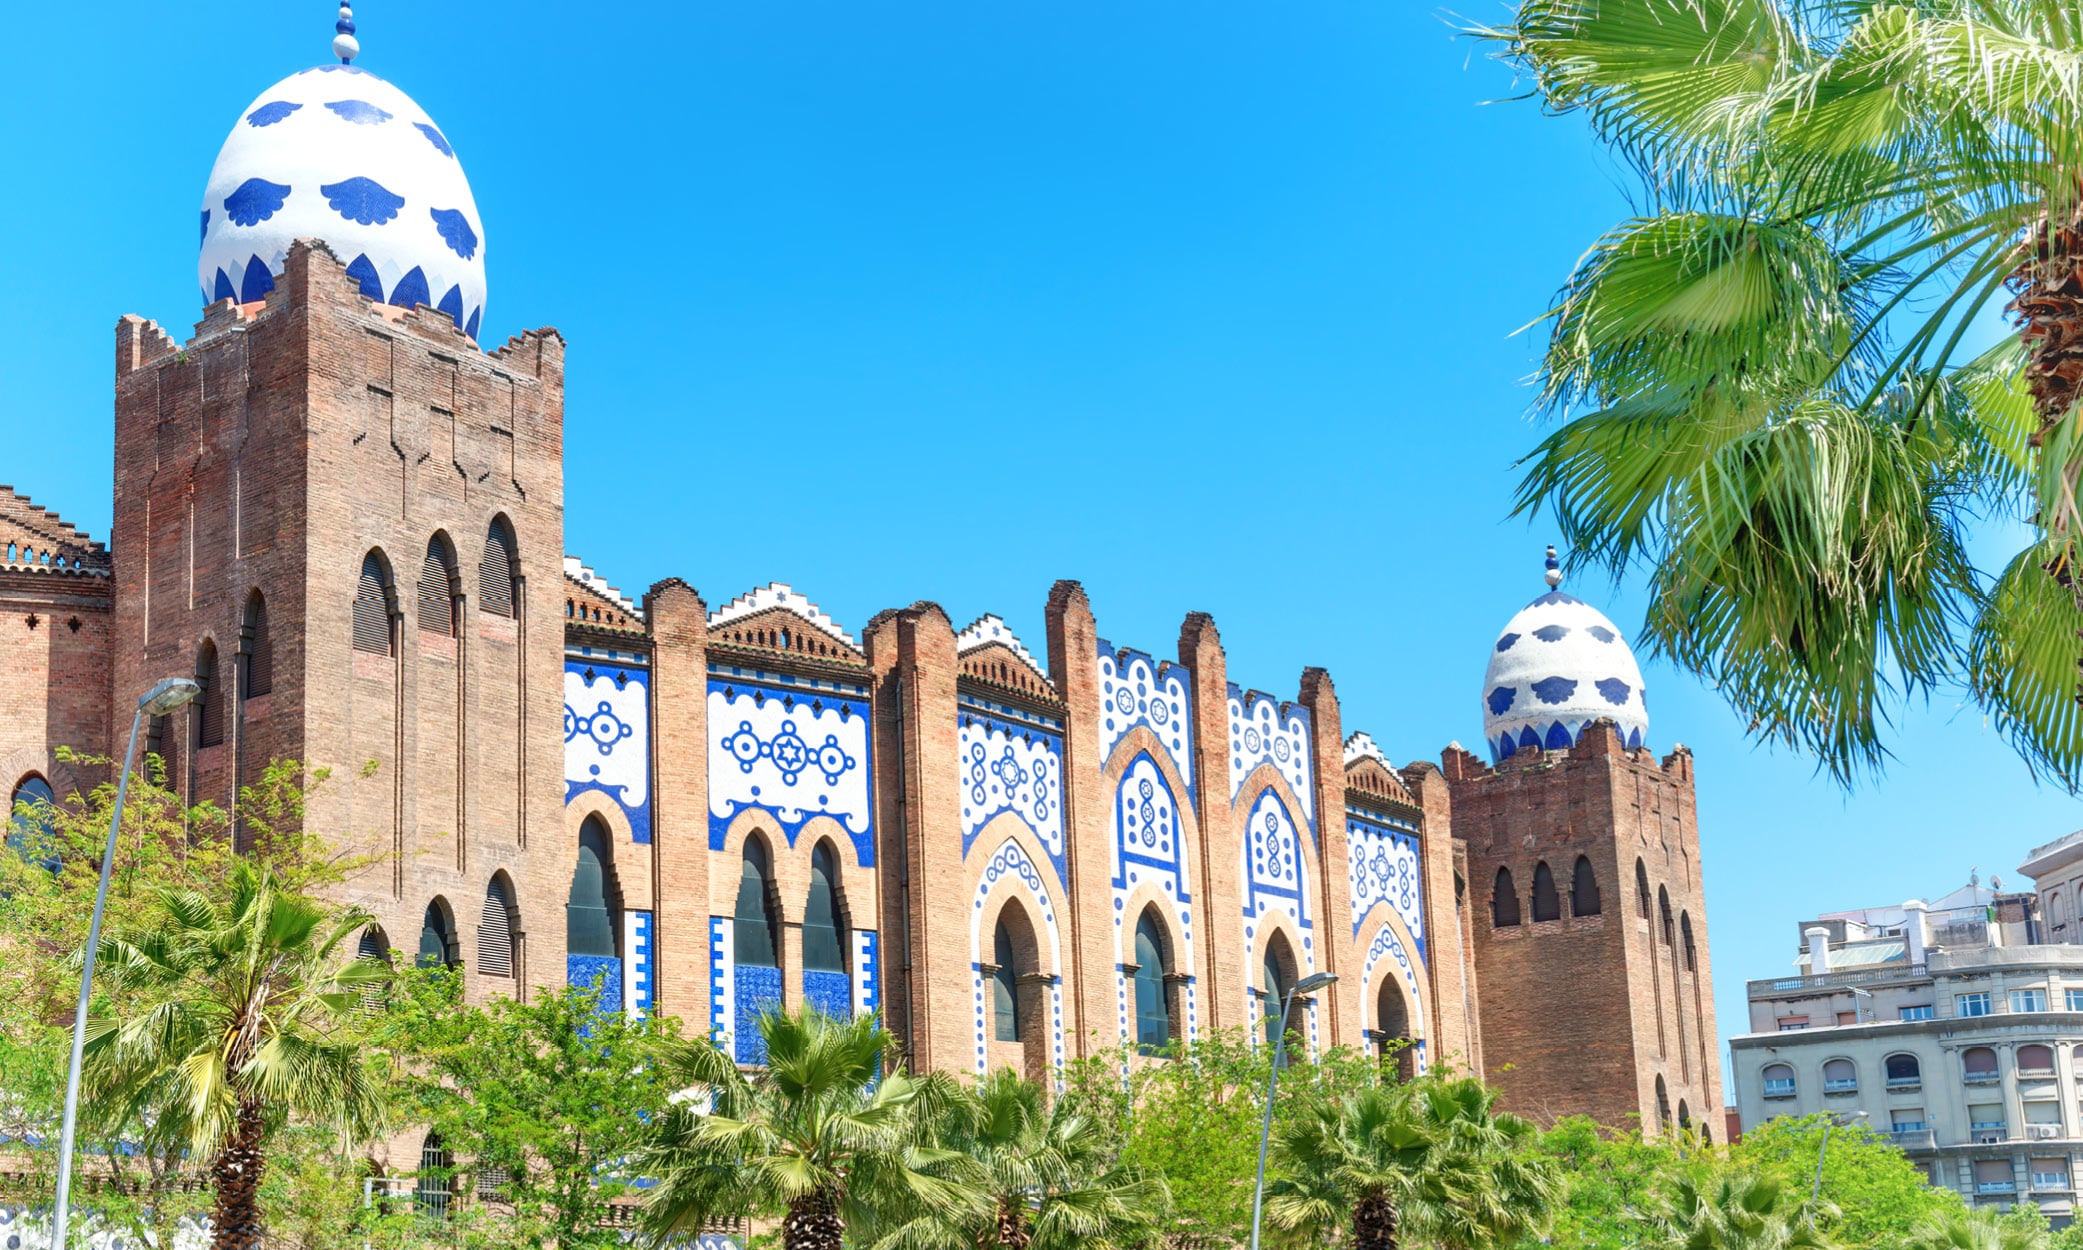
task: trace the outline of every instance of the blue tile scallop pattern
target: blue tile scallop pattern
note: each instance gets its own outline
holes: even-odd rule
[[[1649,722],[1639,666],[1623,637],[1597,609],[1571,595],[1552,590],[1531,602],[1508,622],[1491,653],[1482,692],[1486,737],[1493,760],[1499,762],[1521,748],[1569,749],[1587,724],[1598,719],[1613,720],[1626,747],[1644,746]]]
[[[1419,959],[1426,959],[1422,860],[1418,840],[1412,833],[1356,812],[1347,812],[1348,874],[1355,939],[1377,907],[1394,911],[1419,945]]]
[[[1097,639],[1101,761],[1108,760],[1130,731],[1140,726],[1152,731],[1189,791],[1188,802],[1193,803],[1193,738],[1191,692],[1188,670],[1174,663],[1154,661],[1148,654],[1127,648],[1116,648],[1105,639]]]
[[[878,934],[872,930],[856,930],[851,935],[853,943],[853,1002],[856,1016],[873,1015],[880,1010],[879,980],[880,973]]]
[[[963,852],[965,859],[986,825],[1003,812],[1012,812],[1026,825],[1047,853],[1059,880],[1066,879],[1062,735],[965,707],[960,713],[958,726]]]
[[[1264,765],[1271,765],[1287,783],[1301,807],[1304,819],[1314,836],[1316,828],[1312,754],[1313,720],[1307,707],[1294,703],[1281,703],[1269,695],[1228,684],[1231,802],[1241,794],[1252,772]]]
[[[1276,918],[1285,918],[1299,936],[1301,949],[1294,952],[1303,976],[1314,972],[1317,962],[1306,865],[1297,824],[1276,791],[1267,786],[1254,800],[1246,816],[1242,871],[1245,887],[1242,911],[1244,964],[1256,984],[1258,938]],[[1317,1026],[1313,1011],[1309,1023],[1309,1036],[1314,1046]],[[1263,1038],[1263,1032],[1255,1026],[1253,1036]]]
[[[710,1038],[720,1046],[730,1050],[735,1019],[734,985],[731,974],[734,957],[734,933],[731,916],[711,916],[709,926]]]
[[[1187,849],[1180,802],[1153,756],[1146,749],[1135,756],[1120,775],[1109,811],[1109,831],[1118,1024],[1123,1038],[1132,1038],[1127,973],[1119,971],[1132,955],[1133,926],[1141,917],[1141,907],[1132,917],[1127,909],[1137,894],[1150,893],[1171,911],[1173,926],[1181,941],[1173,965],[1181,970],[1194,968],[1194,907],[1186,859]],[[1186,980],[1186,1038],[1197,1037],[1197,1014],[1194,981]]]
[[[652,836],[652,803],[649,696],[650,676],[647,668],[574,658],[565,661],[563,723],[565,800],[567,805],[582,793],[596,790],[615,802],[629,822],[633,841],[648,844]]]
[[[626,1004],[637,1012],[648,1015],[655,1009],[656,993],[656,957],[653,913],[649,911],[631,911],[625,913],[625,937],[627,992]]]
[[[454,148],[419,106],[396,87],[355,67],[334,65],[294,75],[264,92],[242,113],[222,145],[204,194],[198,278],[204,300],[251,299],[251,292],[271,289],[295,238],[320,237],[337,257],[360,259],[353,276],[365,296],[398,306],[433,305],[474,339],[486,304],[484,229]]]

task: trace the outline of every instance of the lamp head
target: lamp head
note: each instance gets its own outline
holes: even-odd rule
[[[1298,996],[1312,992],[1336,982],[1338,978],[1336,974],[1325,972],[1319,972],[1303,978],[1292,987],[1289,994]]]
[[[175,677],[162,680],[140,697],[138,705],[141,711],[152,716],[163,716],[193,701],[203,693],[199,683],[189,678]]]

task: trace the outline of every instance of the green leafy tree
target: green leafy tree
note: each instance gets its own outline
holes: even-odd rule
[[[1928,1185],[1926,1175],[1884,1136],[1863,1123],[1834,1124],[1831,1116],[1819,1114],[1799,1118],[1779,1117],[1752,1128],[1727,1152],[1731,1167],[1773,1178],[1787,1191],[1807,1196],[1814,1184],[1818,1159],[1822,1160],[1821,1198],[1831,1206],[1831,1213],[1817,1217],[1834,1240],[1849,1246],[1896,1247],[1917,1228],[1966,1210],[1957,1192]],[[1823,1149],[1824,1128],[1829,1127],[1827,1151]]]
[[[1161,1226],[1169,1202],[1163,1181],[1119,1162],[1097,1123],[1070,1098],[1060,1096],[1047,1106],[1040,1087],[1003,1068],[948,1103],[928,1130],[931,1140],[972,1160],[989,1202],[984,1209],[933,1207],[901,1212],[893,1228],[872,1230],[867,1242],[878,1250],[1119,1250],[1148,1242]]]
[[[1520,509],[1552,509],[1577,558],[1610,571],[1649,570],[1644,640],[1651,651],[1712,682],[1760,738],[1797,745],[1842,780],[1883,762],[1890,709],[1937,689],[1962,687],[2028,760],[2074,789],[2083,779],[2083,712],[2076,669],[2082,656],[2083,418],[2083,294],[2071,276],[2083,266],[2083,66],[2072,6],[2043,0],[1521,0],[1510,23],[1481,31],[1549,111],[1577,115],[1636,173],[1638,211],[1595,242],[1564,283],[1548,316],[1538,406],[1564,421],[1527,456]],[[1969,530],[1989,515],[2030,518],[2036,531],[2006,562],[1983,569],[1970,557]],[[1982,350],[1975,337],[2008,314],[2017,332]]]
[[[600,1011],[596,990],[582,986],[537,993],[527,1002],[497,995],[481,1006],[462,1003],[459,973],[446,968],[422,968],[402,975],[389,997],[376,1036],[404,1061],[406,1094],[415,1121],[428,1124],[460,1162],[456,1178],[512,1208],[514,1217],[565,1248],[621,1245],[621,1235],[608,1221],[611,1205],[635,1191],[626,1163],[643,1147],[652,1120],[664,1114],[672,1091],[656,1061],[660,1044],[672,1038],[672,1020]]]
[[[1551,1244],[1573,1250],[1630,1250],[1638,1244],[1643,1222],[1654,1212],[1682,1174],[1710,1165],[1712,1150],[1662,1140],[1648,1141],[1637,1131],[1606,1130],[1587,1117],[1567,1117],[1539,1135],[1533,1149],[1548,1158],[1561,1176],[1561,1194],[1550,1230]]]
[[[2023,1204],[2002,1214],[1991,1208],[1953,1207],[1930,1217],[1899,1243],[1906,1250],[2047,1250],[2051,1239],[2050,1226],[2045,1216],[2033,1204]]]
[[[386,1101],[382,1074],[355,1025],[358,1006],[389,974],[379,961],[341,958],[341,947],[370,921],[358,910],[337,910],[285,891],[270,869],[243,860],[232,865],[222,900],[197,889],[160,889],[155,913],[105,935],[99,957],[101,969],[122,996],[89,1021],[83,1076],[94,1100],[112,1103],[143,1128],[146,1143],[181,1146],[208,1164],[216,1250],[242,1250],[259,1244],[262,1230],[260,1195],[270,1137],[292,1119],[326,1125],[344,1140],[362,1140],[385,1123]]]
[[[1647,1233],[1638,1244],[1649,1250],[1828,1250],[1836,1244],[1819,1230],[1817,1216],[1827,1214],[1827,1209],[1811,1203],[1775,1177],[1751,1174],[1723,1166],[1699,1175],[1680,1175],[1647,1226]]]
[[[778,1213],[785,1250],[840,1250],[849,1227],[872,1225],[883,1213],[927,1205],[943,1208],[954,1219],[989,1209],[973,1163],[963,1154],[929,1143],[925,1130],[960,1093],[945,1074],[913,1075],[899,1068],[885,1071],[894,1040],[874,1017],[834,1020],[810,1008],[798,1015],[769,1012],[757,1024],[766,1048],[766,1065],[747,1071],[707,1038],[662,1046],[661,1068],[670,1087],[694,1091],[663,1114],[635,1170],[657,1182],[647,1195],[646,1228],[655,1239],[691,1235],[717,1219]]]
[[[1403,1086],[1378,1084],[1310,1105],[1289,1123],[1277,1127],[1273,1140],[1276,1176],[1268,1188],[1266,1213],[1274,1223],[1318,1243],[1344,1232],[1355,1250],[1392,1250],[1404,1244],[1430,1244],[1449,1250],[1479,1250],[1513,1243],[1543,1228],[1560,1191],[1559,1171],[1552,1160],[1534,1149],[1536,1133],[1531,1123],[1495,1109],[1498,1093],[1473,1078],[1426,1077]]]

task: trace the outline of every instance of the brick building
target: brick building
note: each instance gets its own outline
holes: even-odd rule
[[[1294,1024],[1309,1046],[1360,1045],[1496,1073],[1521,1111],[1702,1124],[1720,1106],[1690,755],[1651,756],[1633,659],[1603,616],[1551,588],[1500,639],[1484,689],[1491,768],[1461,749],[1398,769],[1349,722],[1329,674],[1308,668],[1285,700],[1232,669],[1213,619],[1193,612],[1168,650],[1110,638],[1077,582],[1049,588],[1044,645],[1032,651],[993,615],[963,624],[925,600],[883,612],[853,631],[780,582],[716,601],[669,577],[633,601],[563,550],[564,338],[547,328],[480,350],[485,233],[449,140],[404,93],[356,67],[345,28],[340,63],[293,75],[258,97],[225,142],[203,204],[202,319],[184,343],[134,316],[117,325],[113,544],[106,550],[11,492],[0,492],[0,629],[15,673],[0,755],[19,798],[92,783],[55,763],[63,743],[106,750],[140,690],[168,673],[197,674],[205,699],[150,729],[179,789],[230,806],[269,758],[295,758],[337,770],[308,815],[318,829],[390,855],[345,892],[380,918],[363,945],[464,964],[471,994],[521,993],[583,979],[633,1010],[672,1012],[757,1063],[756,1013],[772,1004],[883,1014],[919,1064],[971,1073],[1006,1064],[1038,1076],[1083,1053],[1263,1025],[1284,989],[1317,970],[1337,973]]]

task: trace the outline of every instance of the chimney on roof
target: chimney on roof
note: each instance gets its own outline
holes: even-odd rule
[[[1902,904],[1905,914],[1904,933],[1907,962],[1914,967],[1926,963],[1926,929],[1928,905],[1922,899],[1911,899]]]
[[[1821,975],[1829,971],[1829,947],[1830,929],[1819,925],[1803,930],[1807,940],[1810,957],[1810,975]]]

